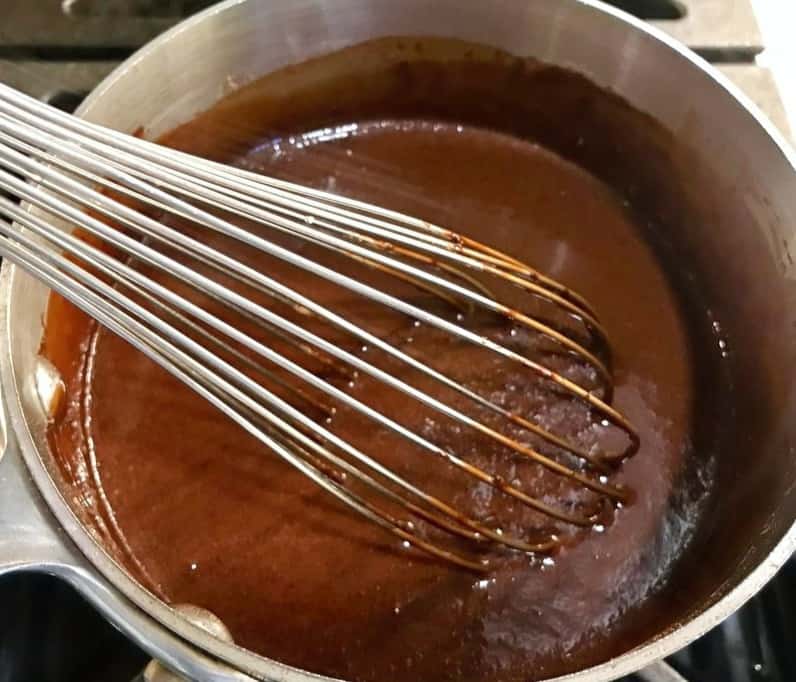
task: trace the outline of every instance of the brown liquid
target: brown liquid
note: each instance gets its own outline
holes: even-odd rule
[[[402,549],[393,538],[350,514],[203,401],[113,334],[98,328],[54,297],[51,301],[45,352],[66,377],[68,402],[50,432],[55,452],[76,506],[94,532],[145,586],[170,603],[190,602],[212,610],[227,624],[239,645],[303,669],[354,680],[536,680],[583,667],[636,645],[667,620],[668,579],[696,525],[705,494],[677,494],[677,485],[687,468],[709,476],[709,463],[694,460],[693,443],[703,438],[695,423],[695,353],[706,353],[686,324],[676,295],[627,204],[587,172],[518,134],[529,112],[519,100],[488,109],[473,94],[500,89],[499,79],[525,77],[536,83],[540,96],[564,82],[584,89],[578,77],[498,58],[483,62],[470,57],[442,66],[432,60],[381,64],[360,80],[339,75],[305,85],[307,98],[292,98],[275,86],[301,77],[301,67],[249,87],[169,137],[168,143],[292,179],[417,215],[491,244],[582,292],[596,308],[612,342],[616,383],[615,404],[641,432],[641,450],[614,478],[638,491],[636,502],[617,512],[608,528],[570,534],[565,548],[548,561],[514,556],[485,579]],[[538,387],[521,371],[440,335],[271,259],[202,232],[205,239],[368,327],[514,409],[530,410]],[[425,411],[360,376],[348,390],[428,437],[494,464],[496,452],[471,435],[431,420]],[[400,439],[342,412],[330,427],[389,465],[424,477],[445,488]],[[574,404],[558,401],[562,429],[583,428],[583,415]],[[469,509],[503,504],[471,486],[459,501]],[[282,238],[280,242],[342,270],[347,266],[328,253]],[[537,486],[535,468],[515,472],[523,485]]]

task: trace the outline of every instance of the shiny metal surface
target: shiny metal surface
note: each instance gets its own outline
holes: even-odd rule
[[[106,51],[110,48],[122,49],[136,47],[155,37],[187,15],[212,4],[212,0],[169,0],[160,3],[143,0],[49,0],[32,3],[28,0],[4,0],[4,17],[15,29],[0,37],[0,44],[23,50],[32,45],[44,45],[58,48],[75,47],[83,49],[90,54],[91,50]],[[641,2],[630,0],[616,0],[616,5],[635,11],[672,36],[692,47],[718,49],[760,49],[761,39],[750,0],[645,0]],[[677,15],[678,8],[683,15],[679,18],[664,19],[658,17]]]
[[[762,336],[749,326],[757,348],[749,362],[769,361],[788,371],[777,378],[761,369],[760,377],[779,383],[782,434],[793,424],[792,332],[788,325],[795,311],[793,250],[796,220],[796,176],[794,158],[777,132],[727,80],[661,33],[591,2],[548,0],[494,0],[490,2],[361,0],[270,2],[232,0],[182,24],[135,55],[101,85],[79,110],[83,116],[129,132],[144,123],[150,137],[165,131],[213,104],[228,90],[283,65],[383,35],[407,34],[438,35],[494,45],[508,51],[575,68],[653,116],[698,153],[717,181],[735,188],[716,209],[717,232],[705,226],[704,239],[728,277],[742,272],[754,284],[734,300],[740,317],[781,321],[783,329]],[[261,679],[307,681],[319,678],[243,651],[208,635],[144,592],[98,547],[69,511],[48,471],[44,435],[45,420],[32,382],[46,290],[14,268],[4,265],[0,285],[3,344],[0,362],[7,419],[14,436],[1,463],[0,565],[8,569],[31,565],[63,575],[156,657],[193,679],[231,680],[230,673],[214,667],[199,649]],[[789,450],[770,455],[786,485],[770,503],[772,515],[749,535],[747,550],[727,584],[717,585],[714,598],[696,606],[689,619],[650,643],[609,662],[561,679],[603,682],[633,672],[686,645],[735,610],[767,581],[796,549],[793,496],[794,456]],[[59,523],[79,551],[55,529]],[[738,213],[753,216],[739,225]],[[754,260],[744,245],[755,244]]]

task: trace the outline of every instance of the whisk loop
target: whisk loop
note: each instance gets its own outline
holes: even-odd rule
[[[5,86],[0,86],[0,189],[28,206],[0,197],[0,253],[112,330],[197,392],[277,455],[355,511],[413,546],[459,566],[482,572],[490,565],[476,547],[506,547],[523,552],[551,552],[561,543],[554,532],[531,538],[478,518],[402,476],[325,424],[341,406],[411,444],[413,448],[547,518],[579,528],[596,524],[598,511],[577,509],[531,494],[520,485],[482,467],[342,388],[313,365],[325,366],[344,375],[367,377],[524,461],[530,462],[610,503],[626,502],[629,492],[608,482],[615,464],[636,452],[640,438],[626,418],[612,406],[612,379],[607,336],[592,307],[580,295],[512,257],[455,232],[382,207],[191,156],[69,116]],[[559,394],[588,406],[596,422],[625,432],[625,445],[613,451],[585,446],[530,417],[511,410],[314,298],[155,216],[173,215],[286,264],[526,371]],[[467,327],[461,318],[484,314],[535,337],[589,371],[590,382],[582,383],[507,344]],[[537,447],[439,397],[317,331],[320,322],[498,419],[546,446]],[[291,238],[413,288],[438,303],[428,306],[280,244],[276,236]],[[495,287],[521,293],[555,313],[552,320],[501,302]],[[183,288],[200,294],[275,340],[271,343],[180,292]],[[294,311],[295,318],[254,300],[207,273],[235,281]],[[133,261],[180,284],[179,291],[133,265]],[[62,231],[53,217],[80,229],[90,240]],[[251,230],[233,221],[242,219],[263,229]],[[417,519],[437,529],[435,533],[420,529]],[[442,313],[439,303],[459,316]]]

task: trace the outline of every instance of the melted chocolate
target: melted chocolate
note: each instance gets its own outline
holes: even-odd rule
[[[567,284],[590,300],[608,331],[616,380],[615,405],[633,421],[641,434],[641,449],[614,478],[638,491],[635,503],[616,512],[608,526],[570,534],[564,548],[550,559],[513,556],[483,578],[406,550],[379,529],[353,516],[138,352],[55,297],[51,298],[44,351],[64,375],[69,399],[50,430],[53,449],[76,508],[100,540],[151,591],[170,603],[190,602],[211,610],[225,622],[240,645],[303,669],[353,680],[535,680],[582,668],[638,644],[670,620],[669,596],[678,586],[668,580],[696,527],[710,482],[711,460],[695,456],[694,445],[707,439],[716,425],[695,418],[695,358],[713,357],[701,334],[690,326],[675,289],[639,224],[632,186],[623,197],[573,163],[537,143],[561,137],[553,147],[566,156],[592,144],[586,123],[578,130],[573,110],[626,112],[624,107],[575,75],[469,46],[438,41],[386,41],[282,71],[247,87],[164,139],[168,144],[417,215],[491,244]],[[278,261],[202,231],[202,238],[321,301],[419,357],[434,358],[438,367],[515,411],[534,412],[539,387],[523,372],[322,282]],[[495,448],[434,419],[426,410],[361,377],[342,376],[347,390],[421,433],[473,458],[495,464]],[[340,411],[329,427],[386,463],[445,488],[403,440]],[[576,404],[547,400],[559,410],[557,426],[572,432],[586,428]],[[497,502],[482,488],[471,486],[457,503],[489,515]],[[328,253],[283,236],[274,239],[339,269],[349,267]],[[550,492],[532,468],[514,473],[522,483]],[[558,131],[560,112],[569,110],[575,130]],[[677,487],[686,474],[700,483],[684,492]],[[588,168],[600,154],[592,148],[579,158]],[[330,337],[365,355],[350,339]],[[190,295],[214,310],[213,301]],[[150,274],[177,287],[166,275]]]

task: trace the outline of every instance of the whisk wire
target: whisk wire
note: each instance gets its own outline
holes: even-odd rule
[[[116,149],[129,151],[135,156],[152,160],[174,171],[190,168],[202,179],[211,178],[228,189],[245,186],[259,198],[275,201],[281,196],[290,202],[297,202],[315,211],[321,210],[330,204],[337,207],[337,217],[342,217],[384,228],[393,233],[405,234],[434,242],[459,253],[467,253],[511,270],[574,304],[587,314],[599,326],[592,308],[585,299],[563,285],[509,256],[461,235],[428,222],[378,206],[267,176],[256,174],[237,168],[224,166],[171,149],[165,150],[161,147],[85,121],[75,119],[52,107],[46,107],[37,101],[0,84],[0,100],[11,102],[17,115],[22,111],[37,114],[32,123],[40,126],[42,121],[53,123],[83,140],[95,140]]]
[[[597,522],[594,509],[585,513],[549,503],[435,443],[306,368],[270,344],[261,341],[132,266],[135,260],[194,289],[302,352],[346,372],[360,372],[462,426],[613,503],[628,501],[628,491],[607,482],[612,465],[637,451],[639,436],[625,417],[611,405],[611,367],[579,341],[535,317],[500,303],[473,273],[489,275],[548,302],[583,326],[589,343],[608,349],[607,336],[590,305],[578,294],[507,255],[441,227],[384,208],[200,159],[76,119],[0,85],[0,189],[102,241],[132,260],[127,263],[7,199],[0,200],[0,252],[139,349],[210,402],[284,460],[354,510],[411,545],[466,568],[483,571],[489,564],[418,530],[415,524],[373,500],[372,495],[460,539],[532,552],[549,552],[560,543],[555,533],[540,539],[522,538],[465,513],[407,480],[312,418],[197,340],[203,340],[283,390],[329,415],[335,410],[326,400],[332,399],[481,483],[550,518],[582,528]],[[183,218],[435,329],[527,369],[591,409],[598,419],[625,432],[629,445],[616,452],[594,451],[498,404],[349,319],[279,281],[149,215],[151,209]],[[210,211],[245,219],[377,269],[429,292],[447,303],[482,309],[550,340],[593,370],[601,394],[480,333],[296,252]],[[237,280],[296,311],[327,323],[585,463],[585,470],[572,467],[517,438],[509,436],[303,326],[155,248],[162,245]],[[353,480],[369,494],[353,489]]]
[[[8,176],[0,172],[0,186],[9,187],[29,201],[36,201],[45,208],[100,237],[114,240],[115,245],[141,261],[190,284],[241,312],[249,313],[254,319],[262,319],[356,368],[403,392],[431,408],[484,434],[519,453],[529,457],[555,473],[573,478],[589,488],[615,499],[625,499],[621,491],[587,477],[488,427],[324,339],[172,259],[57,199]],[[474,467],[356,399],[270,348],[150,279],[141,276],[137,283],[157,290],[159,295],[261,356],[296,375],[301,380],[326,393],[414,443],[423,449],[444,459],[463,471],[548,515],[573,524],[586,526],[592,524],[589,518],[564,512],[527,495],[521,491]],[[119,214],[133,213],[142,221],[152,220],[128,208],[119,205]],[[90,195],[96,192],[77,183],[75,188]],[[112,199],[98,195],[99,203],[114,203]],[[52,172],[48,168],[38,168],[44,178]],[[36,164],[22,159],[21,166]]]
[[[118,180],[129,183],[133,188],[172,206],[171,210],[200,224],[242,241],[271,255],[275,255],[358,293],[363,293],[369,297],[420,321],[425,322],[523,365],[588,403],[606,418],[627,431],[631,439],[631,449],[637,446],[637,438],[632,428],[621,415],[594,394],[562,376],[511,350],[447,320],[363,283],[359,282],[303,257],[156,189],[148,187],[140,180],[126,176],[122,171],[107,169]],[[184,244],[189,243],[209,257],[223,262],[225,268],[235,271],[244,269],[238,262],[150,219],[96,192],[91,191],[81,184],[56,175],[54,185],[52,181],[53,172],[39,163],[35,168],[42,181],[50,181],[50,186],[62,191],[65,183],[82,197],[92,196],[91,207],[109,211],[109,216],[136,230],[141,230],[143,224],[149,229],[144,232],[148,235],[169,233],[169,241],[180,241]],[[431,369],[348,321],[275,281],[245,267],[251,279],[266,285],[268,289],[319,315],[325,319],[422,371],[428,373]],[[17,154],[16,161],[29,169],[31,164],[23,157]],[[437,372],[435,378],[456,389],[455,382],[449,382]],[[585,455],[582,450],[575,449],[576,454]],[[0,130],[5,122],[0,117]]]
[[[336,446],[372,470],[461,524],[475,531],[464,535],[470,539],[489,538],[503,542],[523,551],[544,551],[550,548],[552,543],[529,543],[504,534],[500,535],[422,491],[335,435],[317,424],[280,398],[193,342],[187,337],[108,285],[58,255],[43,252],[42,247],[23,235],[18,235],[18,240],[28,248],[56,262],[76,279],[81,287],[90,284],[97,290],[155,326],[158,332],[191,348],[205,364],[199,365],[201,375],[212,374],[207,368],[214,366],[223,368],[225,373],[288,415],[303,427],[316,432],[320,439]],[[56,244],[67,252],[77,255],[93,267],[122,281],[126,285],[149,287],[153,283],[137,271],[110,257],[97,248],[68,235],[60,234],[45,222],[32,216],[5,199],[0,199],[0,213],[19,221],[36,234],[48,236]],[[321,451],[323,456],[341,469],[365,482],[382,494],[402,503],[414,513],[461,536],[463,529],[411,503],[407,503],[390,490],[375,481],[295,430],[285,425],[286,434],[306,447]],[[166,297],[177,300],[196,315],[201,315],[201,309],[157,284],[155,289]],[[0,223],[0,232],[7,235],[14,234],[10,225]],[[171,346],[165,344],[160,353],[168,360]]]
[[[509,315],[512,319],[554,339],[559,344],[587,360],[608,381],[609,375],[604,363],[583,347],[550,327],[510,309],[469,289],[461,287],[374,251],[323,233],[318,227],[327,227],[352,237],[365,223],[352,220],[339,227],[321,221],[313,214],[308,224],[306,212],[289,211],[286,219],[274,211],[274,203],[243,195],[237,191],[218,192],[216,186],[205,181],[201,176],[189,175],[178,169],[172,169],[167,173],[159,166],[117,149],[115,153],[117,162],[109,164],[105,158],[92,157],[107,173],[109,165],[126,174],[161,186],[185,196],[249,219],[260,221],[270,226],[340,252],[375,262],[380,266],[401,272],[414,281],[428,283],[435,287],[446,289],[470,302],[500,314]],[[595,319],[564,299],[552,294],[556,303],[577,315],[589,329],[597,330],[604,341],[604,333]],[[457,262],[486,271],[483,264],[467,258],[458,251],[431,249],[430,253],[450,258]],[[54,139],[54,146],[62,156],[75,149],[71,140]],[[41,140],[42,131],[33,128],[28,131],[29,139]],[[81,139],[81,143],[88,149],[97,148],[97,143],[91,139]],[[86,149],[77,148],[78,157],[85,163]],[[409,241],[414,247],[429,248],[420,241]],[[540,288],[534,292],[549,298],[551,294]],[[394,251],[394,245],[384,242],[380,247]],[[365,241],[373,246],[379,243],[369,238]],[[516,283],[520,281],[516,277],[504,275]],[[247,199],[244,203],[236,199],[242,195]],[[108,150],[99,144],[99,149],[107,154]],[[10,125],[19,127],[13,120]],[[118,163],[122,158],[126,165]],[[393,234],[393,240],[401,240]],[[204,186],[204,193],[198,190]]]

